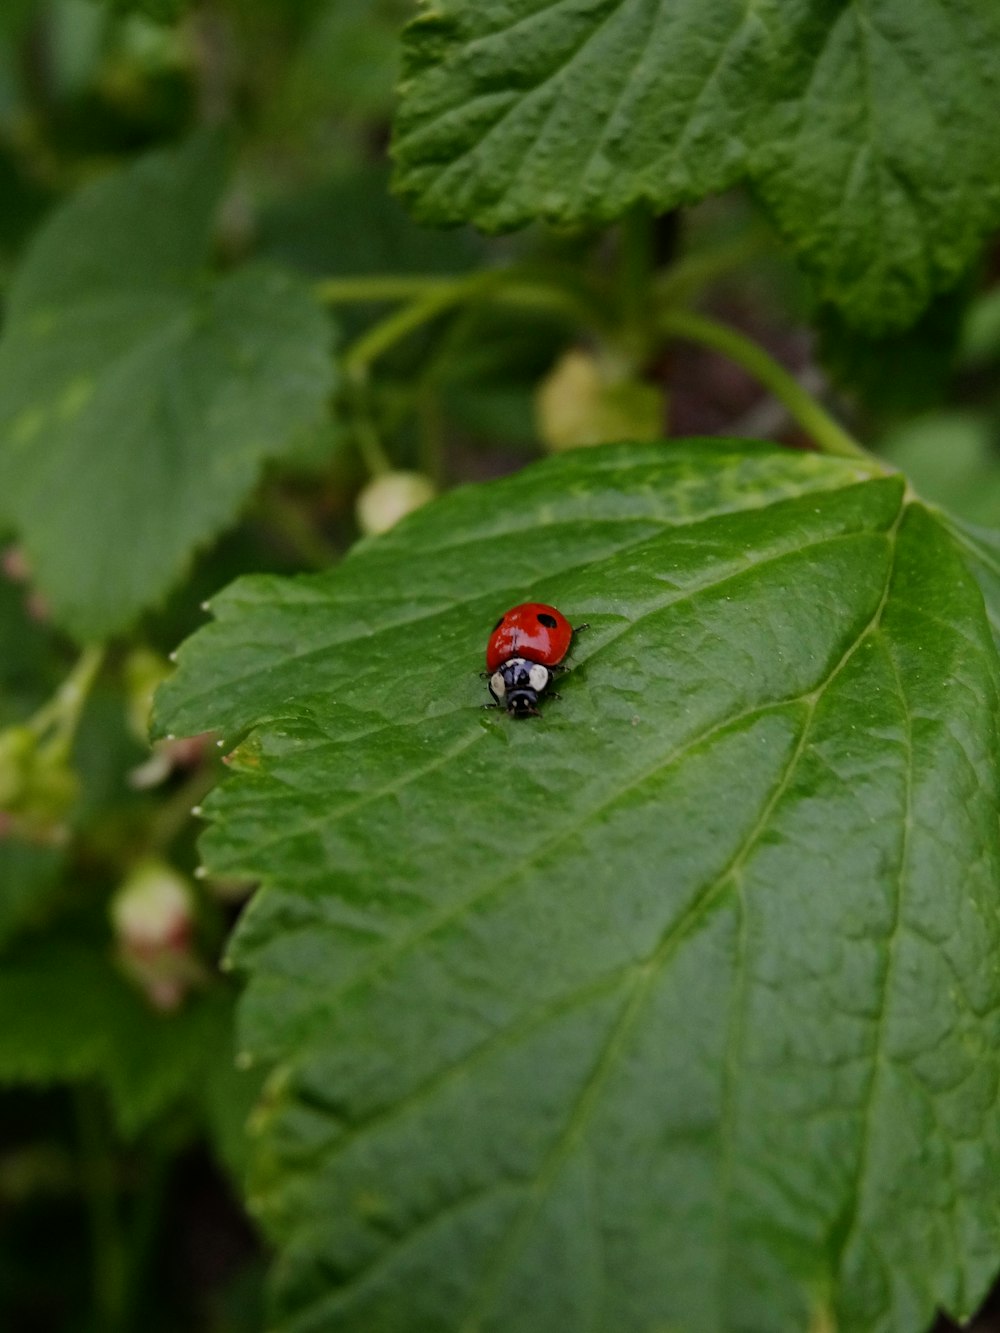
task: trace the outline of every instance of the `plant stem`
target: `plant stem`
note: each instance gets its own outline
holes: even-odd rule
[[[660,331],[668,336],[681,338],[712,348],[739,364],[780,400],[794,419],[807,431],[823,453],[858,460],[878,467],[877,461],[835,421],[817,401],[775,360],[755,342],[741,333],[711,319],[688,311],[670,310],[659,318]]]
[[[192,818],[192,808],[197,805],[218,785],[222,772],[221,764],[212,761],[219,752],[212,746],[212,755],[198,766],[176,791],[160,803],[148,826],[144,845],[148,855],[162,854],[189,824]]]
[[[655,297],[660,306],[689,304],[707,288],[713,285],[719,278],[740,267],[766,251],[770,242],[769,234],[761,227],[732,241],[709,250],[692,253],[679,259],[657,275],[655,281]]]
[[[48,743],[69,753],[85,705],[103,661],[105,653],[104,645],[91,645],[83,649],[77,662],[50,700],[33,715],[28,724],[40,737],[51,731],[51,738]]]
[[[377,323],[357,339],[345,355],[345,368],[354,379],[363,378],[372,364],[395,344],[425,324],[468,300],[479,299],[558,314],[584,326],[599,326],[604,322],[602,309],[592,293],[574,290],[568,285],[519,269],[507,268],[481,271],[455,278],[385,279],[381,299],[391,299],[390,284],[399,284],[395,296],[419,292],[411,302]],[[351,291],[337,283],[341,299],[370,300],[379,286],[379,279],[357,279]],[[321,284],[320,291],[327,291],[327,299],[338,299],[332,282]]]
[[[653,232],[654,220],[645,206],[634,206],[622,219],[619,232],[619,282],[623,320],[628,350],[640,369],[648,356],[654,327],[652,300],[652,278],[655,266]]]
[[[95,1088],[77,1087],[74,1093],[83,1182],[89,1217],[91,1248],[93,1298],[97,1326],[105,1333],[118,1333],[125,1328],[125,1300],[127,1285],[127,1258],[125,1241],[119,1216],[114,1182],[112,1148],[106,1121],[106,1109]]]
[[[484,273],[479,272],[441,284],[428,285],[424,292],[409,304],[377,323],[356,341],[345,356],[345,368],[355,378],[363,377],[370,365],[394,345],[423,325],[471,296],[482,294],[504,277],[503,270],[492,270]]]
[[[362,460],[370,478],[373,479],[393,470],[393,464],[383,445],[377,429],[372,419],[366,396],[367,386],[362,380],[354,385],[355,410],[353,416],[353,437]]]
[[[436,387],[431,381],[425,381],[419,388],[416,403],[416,409],[420,443],[420,467],[439,489],[444,486],[444,429]]]
[[[361,277],[324,279],[315,286],[316,297],[324,303],[341,304],[390,302],[412,300],[452,286],[460,280],[452,276],[418,275],[366,275]]]

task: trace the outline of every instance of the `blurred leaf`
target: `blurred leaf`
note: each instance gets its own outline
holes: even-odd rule
[[[449,418],[472,434],[510,449],[538,444],[535,416],[535,394],[539,384],[577,332],[563,320],[542,313],[508,310],[501,307],[471,307],[455,322],[436,351],[430,380],[440,390],[443,407]]]
[[[139,14],[158,22],[168,23],[174,20],[192,5],[192,0],[91,0],[117,14]]]
[[[388,173],[381,165],[368,165],[338,174],[320,184],[283,195],[262,209],[257,230],[258,254],[318,277],[367,275],[389,272],[394,274],[451,273],[471,268],[482,255],[482,246],[470,230],[445,233],[417,225],[388,191]]]
[[[103,56],[109,26],[107,8],[92,0],[51,0],[45,11],[45,40],[46,76],[50,86],[49,93],[59,99],[72,98],[94,82]]]
[[[986,611],[995,641],[1000,649],[1000,532],[965,523],[954,515],[945,513],[942,517],[949,527],[962,549],[969,567],[977,579],[984,598]]]
[[[975,368],[1000,358],[1000,284],[980,295],[969,307],[963,327],[960,351],[961,362],[964,367]]]
[[[889,434],[882,443],[880,452],[905,473],[923,498],[936,503],[967,522],[1000,527],[1000,427],[986,416],[968,412],[952,411],[925,415],[910,421]]]
[[[160,724],[182,733],[220,727],[232,741],[231,780],[210,798],[204,856],[214,874],[260,878],[264,886],[242,918],[232,955],[251,974],[241,1024],[250,1053],[275,1066],[257,1122],[252,1193],[281,1248],[276,1269],[279,1325],[287,1333],[327,1329],[683,1329],[685,1333],[833,1328],[913,1333],[943,1308],[965,1319],[986,1291],[1000,1243],[994,1184],[1000,1165],[1000,974],[997,661],[978,590],[942,524],[894,478],[829,458],[730,442],[577,450],[498,483],[451,492],[319,577],[244,579],[213,601],[217,620],[182,649],[178,674],[160,691]],[[490,627],[504,608],[529,597],[553,602],[590,629],[573,643],[571,670],[539,720],[484,714],[479,667]]]
[[[853,328],[830,306],[819,311],[820,359],[832,378],[842,386],[856,392],[867,409],[892,413],[917,411],[937,406],[946,396],[955,369],[962,326],[969,294],[965,285],[936,297],[909,330],[880,338],[869,337]]]
[[[26,926],[36,924],[43,914],[58,890],[64,855],[61,848],[34,844],[9,836],[0,836],[0,948],[4,947],[15,934]]]
[[[215,1057],[208,1063],[202,1087],[204,1113],[209,1134],[216,1156],[239,1187],[243,1188],[249,1162],[250,1144],[248,1122],[261,1093],[264,1073],[263,1069],[241,1069],[237,1063],[237,1052],[233,1043],[233,1034],[229,1032],[227,1041],[219,1045]]]
[[[22,721],[47,698],[62,674],[59,656],[48,629],[28,615],[25,605],[26,587],[12,582],[0,575],[0,728],[14,721]]]
[[[82,191],[53,217],[35,240],[13,286],[0,356],[0,503],[19,531],[56,620],[81,638],[99,638],[128,628],[142,609],[161,599],[198,547],[231,522],[257,481],[264,460],[280,455],[321,412],[332,384],[327,321],[309,294],[280,272],[255,266],[209,282],[203,272],[224,164],[218,141],[202,137],[180,150],[152,155]]]
[[[51,201],[50,193],[25,173],[22,162],[0,145],[0,236],[0,255],[6,268],[6,258],[13,256],[31,230],[38,222]]]
[[[876,333],[909,325],[935,292],[950,285],[969,264],[985,234],[1000,221],[1000,140],[994,122],[995,91],[1000,78],[1000,11],[972,0],[884,0],[842,6],[817,0],[747,4],[740,0],[681,0],[657,7],[635,0],[528,0],[470,5],[462,0],[423,5],[407,30],[395,146],[398,186],[422,219],[439,224],[471,221],[487,230],[508,230],[542,217],[558,226],[614,221],[636,204],[660,213],[748,178],[816,281],[822,298],[837,305],[850,322]]]
[[[197,1100],[212,1064],[231,1041],[231,999],[221,986],[190,999],[177,1013],[156,1013],[99,949],[77,941],[51,937],[22,945],[0,964],[0,1083],[41,1085],[97,1079],[108,1089],[121,1133],[130,1138],[177,1102]]]
[[[312,126],[319,117],[337,113],[359,116],[386,116],[391,109],[397,77],[399,34],[411,6],[398,0],[329,0],[319,12],[297,52],[284,87],[276,94],[280,113],[294,121]]]

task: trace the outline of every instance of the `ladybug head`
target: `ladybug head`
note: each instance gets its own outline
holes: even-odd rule
[[[509,713],[519,716],[538,715],[538,699],[551,683],[552,675],[546,666],[517,657],[506,660],[489,679],[489,690],[496,702],[505,705]]]

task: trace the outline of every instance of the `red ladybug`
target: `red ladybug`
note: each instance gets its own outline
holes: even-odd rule
[[[538,699],[551,685],[553,674],[569,651],[574,629],[562,613],[548,604],[524,603],[506,612],[496,624],[488,642],[486,658],[489,691],[497,706],[505,706],[510,713],[520,716],[538,715]]]

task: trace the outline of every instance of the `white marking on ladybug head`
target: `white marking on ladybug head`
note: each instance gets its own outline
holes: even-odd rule
[[[502,672],[498,670],[492,676],[489,683],[491,691],[497,699],[501,699],[505,696],[506,688]]]
[[[540,664],[532,664],[530,668],[528,677],[530,686],[536,693],[540,693],[546,689],[549,683],[550,675],[548,668]]]

